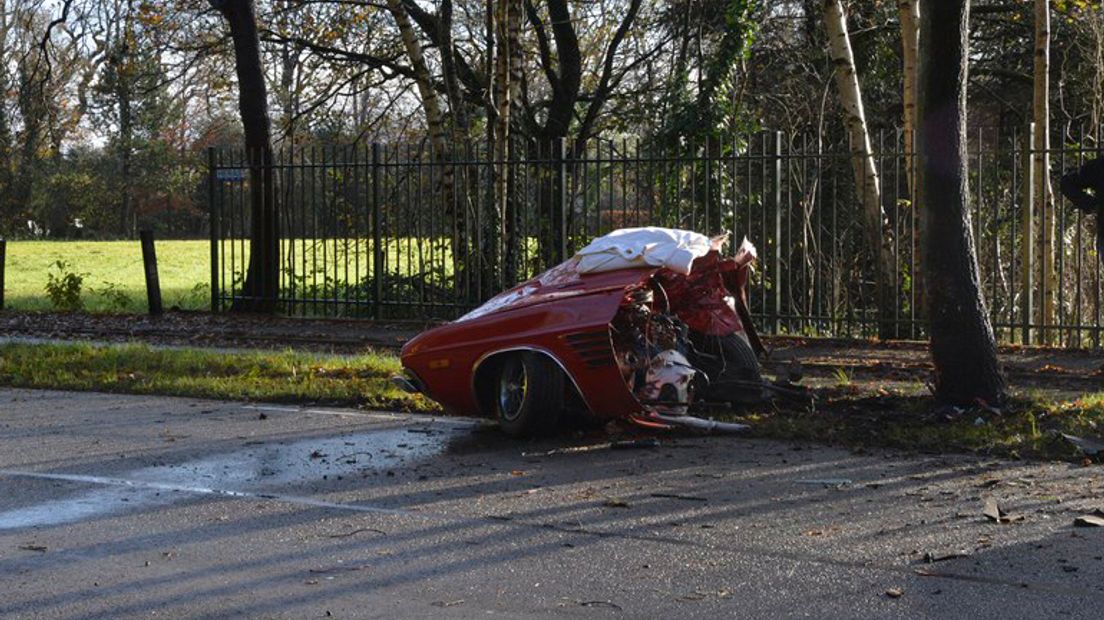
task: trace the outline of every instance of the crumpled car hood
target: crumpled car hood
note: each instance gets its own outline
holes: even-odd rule
[[[648,267],[584,274],[577,272],[578,258],[561,264],[535,277],[493,297],[483,304],[457,319],[456,324],[499,313],[568,298],[626,288],[639,284],[658,271],[659,267]]]

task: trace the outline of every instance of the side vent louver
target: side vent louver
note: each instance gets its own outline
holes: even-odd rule
[[[589,367],[594,368],[612,365],[614,361],[608,331],[604,330],[581,332],[569,334],[562,336],[564,340],[584,362]]]

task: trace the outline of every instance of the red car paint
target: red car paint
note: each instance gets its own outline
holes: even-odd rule
[[[463,415],[492,415],[490,407],[479,402],[476,385],[482,379],[480,368],[496,356],[524,350],[543,352],[556,362],[564,371],[592,414],[608,419],[641,413],[642,407],[625,382],[614,357],[609,325],[630,290],[650,285],[653,280],[662,286],[672,311],[694,329],[710,334],[744,332],[754,339],[754,330],[744,329],[747,322],[745,293],[749,262],[738,263],[714,251],[696,260],[690,276],[683,276],[663,268],[638,268],[579,275],[573,259],[502,293],[459,320],[424,332],[407,343],[402,349],[401,362],[417,387],[451,413]],[[728,294],[737,298],[735,311],[725,299]]]

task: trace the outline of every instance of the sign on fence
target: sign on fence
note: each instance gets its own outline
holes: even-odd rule
[[[246,169],[242,168],[225,168],[225,169],[216,169],[216,179],[225,182],[243,182],[246,177]]]

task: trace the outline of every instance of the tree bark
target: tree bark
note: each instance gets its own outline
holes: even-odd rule
[[[514,88],[512,82],[511,61],[517,41],[513,24],[519,12],[516,2],[509,0],[496,0],[494,15],[494,34],[496,39],[494,65],[494,95],[495,121],[493,151],[494,189],[494,207],[498,229],[496,237],[494,265],[502,265],[507,256],[512,232],[508,218],[508,169],[509,145],[511,141],[510,128]],[[513,283],[504,281],[499,283],[508,285]],[[502,279],[505,280],[505,274],[501,273]]]
[[[442,200],[446,213],[450,214],[454,223],[451,246],[458,287],[467,270],[467,238],[463,218],[456,215],[455,173],[451,164],[452,156],[447,128],[435,87],[420,43],[413,29],[407,9],[402,0],[387,0],[387,5],[396,23],[408,59],[414,72],[415,82],[423,106],[434,159],[442,168],[440,183]]]
[[[517,169],[515,165],[508,165],[506,171],[504,229],[506,233],[504,243],[503,278],[506,285],[513,285],[518,279],[518,264],[520,252],[520,242],[517,229],[519,205],[516,194],[517,180]],[[509,68],[511,115],[511,123],[516,124],[516,113],[521,109],[522,54],[520,33],[522,17],[522,8],[519,2],[510,2],[511,7],[508,15],[507,36],[509,47]],[[506,160],[511,163],[517,160],[516,145],[518,141],[512,134],[506,145]]]
[[[1050,27],[1049,0],[1034,0],[1035,30],[1033,107],[1035,127],[1033,150],[1034,186],[1034,199],[1041,216],[1041,286],[1041,323],[1045,326],[1054,325],[1056,316],[1057,297],[1059,285],[1055,265],[1055,247],[1056,233],[1055,202],[1050,178],[1049,151],[1049,69]],[[1051,343],[1054,331],[1045,327],[1041,332],[1043,343]]]
[[[12,149],[11,120],[8,115],[7,96],[10,81],[8,64],[6,60],[0,63],[0,236],[4,235],[12,224],[9,209],[9,198],[12,187]],[[6,0],[0,0],[0,58],[5,59],[9,58],[8,41],[8,36],[10,25]]]
[[[867,126],[860,88],[844,12],[841,0],[825,0],[825,23],[829,41],[830,54],[835,66],[835,75],[850,141],[850,152],[857,192],[861,199],[866,238],[871,250],[874,266],[877,306],[879,317],[879,336],[884,339],[896,337],[896,325],[892,320],[895,307],[892,238],[892,232],[881,203],[880,183]]]
[[[942,402],[963,405],[974,404],[979,399],[995,406],[1005,399],[1005,383],[997,359],[995,341],[980,283],[968,201],[966,145],[966,94],[969,39],[969,0],[941,0],[937,2],[925,2],[921,11],[920,58],[917,157],[925,203],[924,216],[927,220],[927,235],[923,241],[927,269],[930,342],[934,371],[935,396]]]
[[[914,195],[917,185],[914,175],[913,163],[916,105],[917,58],[919,39],[919,0],[899,0],[898,4],[902,44],[903,72],[902,100],[903,106],[905,166],[910,190]],[[917,203],[914,196],[913,203]]]
[[[239,109],[244,131],[249,170],[251,210],[251,235],[249,264],[240,297],[231,304],[234,311],[270,313],[276,311],[279,281],[279,228],[277,220],[271,141],[271,125],[268,113],[266,85],[260,55],[259,38],[252,0],[209,0],[212,6],[221,13],[228,23],[234,47],[236,72],[239,90]]]
[[[900,0],[898,5],[902,43],[903,73],[902,99],[904,128],[903,142],[907,180],[911,203],[910,216],[916,224],[913,240],[913,252],[916,259],[913,265],[912,284],[915,290],[913,311],[915,316],[924,316],[926,312],[926,292],[922,252],[918,251],[918,240],[924,237],[924,219],[920,211],[923,207],[923,197],[920,192],[921,184],[915,160],[917,123],[916,118],[920,14],[920,0]],[[910,330],[908,337],[915,337],[914,333]]]

